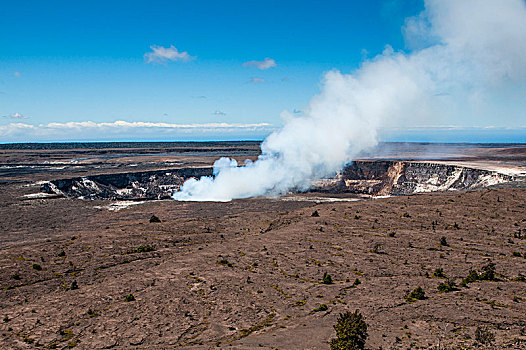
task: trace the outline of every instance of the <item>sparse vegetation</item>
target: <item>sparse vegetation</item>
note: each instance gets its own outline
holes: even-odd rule
[[[319,217],[320,216],[318,211],[316,210],[310,215],[313,217]]]
[[[79,289],[79,288],[78,284],[76,280],[75,280],[71,283],[70,290],[74,290]]]
[[[449,245],[445,236],[442,236],[440,239],[440,245],[443,246],[449,246]]]
[[[479,280],[479,274],[474,270],[470,270],[470,271],[467,277],[464,278],[461,283],[460,286],[465,287],[470,283],[471,283],[475,282]]]
[[[408,303],[412,303],[417,301],[419,300],[423,300],[427,297],[425,297],[425,293],[422,287],[419,286],[413,290],[409,293],[407,294],[405,298]]]
[[[475,339],[478,343],[486,345],[493,343],[495,339],[495,335],[486,327],[478,327],[475,331]]]
[[[365,349],[366,340],[368,336],[367,331],[367,325],[359,311],[357,310],[352,313],[350,312],[340,313],[337,324],[333,326],[336,332],[336,339],[332,339],[330,343],[330,350],[361,350]]]
[[[487,265],[483,266],[479,275],[479,280],[484,281],[495,281],[496,279],[495,272],[496,274],[496,264],[490,261]]]
[[[33,263],[32,266],[32,268],[38,271],[41,271],[42,269],[41,265],[40,265],[37,263]]]
[[[443,268],[438,268],[433,272],[432,277],[439,278],[446,278],[446,275],[444,273]]]
[[[470,283],[478,281],[496,281],[496,265],[490,261],[489,263],[481,268],[481,272],[479,274],[477,271],[471,270],[466,278],[463,279],[460,285],[462,287],[466,287]]]
[[[306,304],[306,300],[304,298],[303,300],[299,300],[295,302],[295,305],[298,306],[302,306]]]
[[[456,290],[456,286],[453,280],[449,279],[448,279],[445,281],[440,283],[437,288],[439,292],[443,293],[447,293]]]
[[[130,250],[126,253],[128,254],[141,253],[155,251],[155,249],[153,246],[147,245],[142,245],[132,250]]]
[[[319,312],[328,310],[328,306],[325,304],[320,304],[317,308],[313,309],[313,312]]]
[[[125,302],[131,302],[136,300],[133,294],[129,293],[131,294],[126,295],[125,298]]]
[[[322,278],[322,283],[325,284],[333,284],[332,278],[331,275],[326,272],[325,272]]]
[[[16,280],[20,280],[21,278],[20,274],[18,273],[20,272],[16,272],[12,274],[11,277],[12,279]]]
[[[57,256],[62,257],[66,257],[66,254],[64,250],[63,250],[57,254]]]
[[[149,220],[150,223],[161,223],[161,221],[156,215],[152,215]]]
[[[352,286],[355,287],[359,285],[360,283],[361,285],[361,281],[357,278],[356,278]]]
[[[234,265],[226,259],[225,260],[224,258],[219,260],[216,262],[220,265],[228,266],[229,267],[233,267]]]
[[[240,332],[240,338],[246,337],[247,336],[256,331],[260,330],[264,328],[272,325],[272,322],[276,314],[272,313],[271,313],[261,322],[255,325],[254,325],[247,329],[242,329]]]

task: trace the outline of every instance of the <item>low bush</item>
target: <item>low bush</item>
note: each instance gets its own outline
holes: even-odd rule
[[[425,293],[422,287],[419,286],[413,290],[405,296],[406,301],[410,303],[415,302],[419,300],[424,300],[425,298]]]
[[[324,311],[328,310],[328,306],[325,304],[320,304],[320,305],[312,311],[317,312]]]
[[[488,345],[495,341],[495,335],[486,327],[477,327],[476,331],[475,332],[475,339],[478,343]]]
[[[332,277],[326,272],[325,272],[322,279],[322,283],[325,284],[333,284]]]
[[[432,277],[441,278],[446,278],[446,275],[444,273],[443,268],[438,268],[433,272]]]
[[[132,250],[130,250],[126,253],[128,254],[141,253],[155,251],[155,249],[153,246],[147,245],[142,245]]]
[[[456,289],[456,286],[454,282],[452,280],[448,279],[445,281],[440,283],[437,288],[439,292],[446,293],[457,290]]]
[[[359,311],[357,310],[352,313],[350,312],[340,313],[337,323],[333,326],[336,332],[336,339],[332,339],[330,342],[330,350],[361,350],[365,349],[366,340],[368,336],[367,331],[367,325]]]
[[[152,215],[149,220],[150,223],[161,223],[161,221],[156,215]]]

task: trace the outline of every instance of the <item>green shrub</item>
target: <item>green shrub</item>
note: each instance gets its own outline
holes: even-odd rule
[[[365,349],[365,345],[368,334],[367,333],[367,325],[359,311],[357,309],[354,313],[349,312],[341,313],[337,321],[337,324],[333,326],[336,332],[336,339],[332,339],[330,343],[330,350],[361,350]]]
[[[479,276],[479,280],[486,281],[495,281],[496,279],[495,277],[496,265],[490,261],[488,264],[482,267],[481,272]]]
[[[127,254],[140,253],[155,251],[155,248],[149,245],[144,245],[146,246],[141,245],[135,249],[131,250],[128,251]]]
[[[360,283],[361,285],[361,281],[357,278],[356,278],[353,284],[353,287],[355,287],[359,285]]]
[[[449,246],[449,243],[448,245],[447,240],[445,236],[442,236],[440,239],[440,245],[443,246]]]
[[[21,275],[20,277],[19,272],[15,272],[11,277],[12,279],[19,280],[21,279]]]
[[[70,288],[70,290],[74,290],[79,289],[78,284],[76,280],[74,280],[71,285]]]
[[[472,270],[471,269],[467,277],[463,279],[462,283],[461,281],[461,286],[465,287],[467,284],[475,282],[479,280],[479,275],[476,271]]]
[[[299,300],[295,302],[295,305],[298,306],[302,306],[306,304],[306,300],[304,298],[303,300]]]
[[[40,264],[34,263],[32,264],[32,268],[38,271],[41,271],[42,269],[43,268],[39,265]]]
[[[222,259],[217,261],[218,264],[230,267],[233,267],[233,264],[226,259]]]
[[[59,257],[66,257],[66,254],[64,250],[63,250],[57,254]]]
[[[511,254],[515,257],[522,257],[522,254],[519,252],[514,252]]]
[[[443,268],[438,268],[433,272],[432,277],[441,278],[446,278],[446,275],[444,273]]]
[[[136,301],[135,300],[135,296],[134,298],[133,294],[129,293],[131,294],[129,294],[125,297],[125,301],[128,302]]]
[[[318,211],[316,210],[310,215],[313,217],[319,217],[320,216]]]
[[[320,304],[320,305],[312,311],[317,312],[324,311],[328,310],[328,306],[325,304]]]
[[[412,302],[416,302],[418,300],[424,300],[425,298],[425,293],[422,287],[418,286],[418,287],[414,289],[414,290],[407,294],[405,298],[407,302],[412,303]]]
[[[460,287],[466,287],[470,283],[478,281],[496,281],[495,273],[496,275],[496,265],[490,261],[489,263],[481,268],[480,274],[473,270],[470,271],[468,276],[461,281]]]
[[[333,284],[332,277],[326,272],[325,272],[322,279],[322,283],[325,284]]]
[[[152,215],[149,220],[150,223],[161,223],[161,221],[156,215]]]
[[[477,327],[476,331],[475,332],[475,339],[478,343],[490,345],[495,339],[495,335],[486,327]]]
[[[448,279],[444,282],[441,282],[438,286],[437,288],[439,292],[441,292],[445,293],[450,292],[456,290],[456,286],[454,282],[452,280]]]

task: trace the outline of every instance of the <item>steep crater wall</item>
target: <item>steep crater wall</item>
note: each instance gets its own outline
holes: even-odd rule
[[[129,173],[121,173],[97,175],[56,180],[44,183],[41,187],[41,192],[69,197],[85,199],[139,200],[168,199],[174,194],[187,179],[194,177],[208,176],[212,176],[212,168],[207,167],[205,168],[189,168]]]
[[[426,162],[396,161],[356,161],[342,170],[333,178],[320,180],[313,185],[312,191],[317,191],[335,193],[352,193],[373,196],[396,195],[408,195],[414,193],[459,190],[470,190],[523,180],[517,177],[493,171],[438,163]]]
[[[355,161],[333,177],[319,180],[311,187],[310,192],[318,192],[338,194],[357,194],[367,196],[409,195],[414,193],[457,190],[470,190],[519,181],[525,181],[513,176],[493,171],[436,163],[401,161]],[[179,190],[184,181],[190,178],[198,178],[202,176],[212,176],[212,167],[204,168],[188,168],[141,172],[107,174],[56,180],[44,183],[41,187],[41,192],[67,197],[87,199],[137,200],[167,199],[172,197],[173,193]]]

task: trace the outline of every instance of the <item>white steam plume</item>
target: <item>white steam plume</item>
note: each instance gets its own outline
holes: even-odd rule
[[[175,200],[208,201],[224,201],[261,195],[277,195],[292,189],[306,189],[315,180],[341,169],[361,152],[376,145],[378,127],[395,125],[401,121],[410,122],[432,120],[446,116],[460,118],[468,111],[477,111],[480,106],[489,106],[493,100],[486,97],[503,86],[524,87],[526,76],[526,6],[524,0],[427,0],[424,12],[417,17],[407,19],[404,29],[407,44],[415,49],[410,53],[396,52],[388,45],[381,55],[365,63],[350,75],[331,70],[325,75],[321,93],[313,98],[301,117],[296,117],[284,111],[283,116],[285,120],[283,128],[269,136],[261,145],[262,153],[256,162],[248,162],[240,168],[234,159],[222,158],[214,163],[214,177],[203,177],[199,180],[191,179],[185,182],[180,191],[174,194]]]

